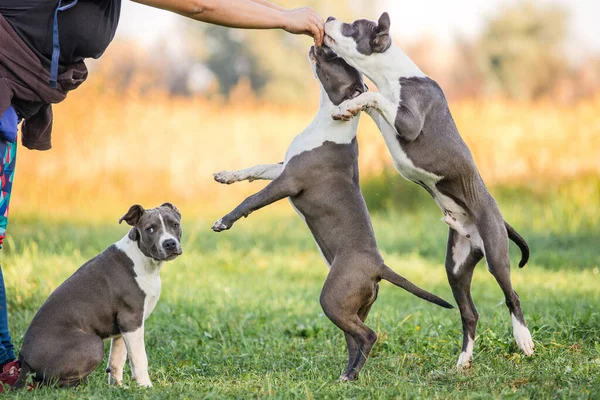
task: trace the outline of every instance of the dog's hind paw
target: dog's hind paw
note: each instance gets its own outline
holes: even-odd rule
[[[526,356],[530,356],[534,354],[534,343],[530,332],[528,328],[523,324],[511,313],[511,318],[513,326],[513,334],[516,342],[518,346],[523,352]]]
[[[349,382],[354,381],[358,379],[358,372],[357,372],[354,370],[350,371],[347,371],[343,374],[340,376],[339,381],[342,382]]]
[[[472,355],[465,352],[462,352],[459,356],[459,358],[456,367],[459,372],[464,372],[471,368],[472,364]]]
[[[534,343],[532,339],[531,335],[528,329],[524,327],[524,330],[518,333],[519,334],[515,333],[515,340],[518,346],[526,356],[532,356],[534,353]]]
[[[228,185],[233,183],[243,181],[244,179],[236,172],[238,171],[223,171],[213,174],[214,180],[220,183],[224,184],[228,184]]]

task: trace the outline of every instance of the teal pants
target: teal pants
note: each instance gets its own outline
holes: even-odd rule
[[[20,120],[14,110],[11,106],[0,118],[0,157],[1,155],[0,165],[0,248],[5,237],[8,220],[9,205],[16,159],[17,137],[17,127]],[[9,332],[6,290],[2,271],[0,266],[0,366],[15,359],[14,346]]]

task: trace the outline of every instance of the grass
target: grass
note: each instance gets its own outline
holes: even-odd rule
[[[108,388],[102,367],[90,376],[89,383],[72,390],[42,389],[33,393],[10,393],[7,398],[329,398],[600,398],[600,157],[600,95],[568,107],[547,102],[521,103],[499,99],[467,100],[450,104],[457,126],[472,151],[482,176],[491,186],[506,219],[527,239],[532,249],[531,263],[521,270],[514,268],[512,277],[536,344],[536,355],[524,359],[513,342],[509,316],[500,290],[482,262],[474,276],[473,295],[481,316],[475,348],[474,368],[464,375],[454,372],[462,338],[459,312],[437,308],[385,283],[367,323],[379,333],[379,340],[358,382],[346,385],[336,382],[345,364],[345,345],[341,332],[323,316],[318,299],[327,271],[305,226],[284,202],[238,223],[232,231],[218,235],[210,231],[211,224],[246,195],[259,189],[262,183],[223,186],[212,182],[212,172],[281,160],[292,137],[306,126],[316,111],[316,82],[306,90],[315,100],[307,106],[268,105],[242,94],[235,103],[219,104],[200,99],[170,98],[163,94],[114,93],[98,73],[56,107],[52,152],[20,151],[11,206],[11,221],[1,260],[8,289],[11,328],[18,348],[29,321],[52,290],[87,260],[124,235],[127,228],[116,223],[133,202],[150,207],[170,200],[184,211],[184,255],[163,269],[163,295],[147,324],[146,340],[154,389],[141,391],[127,379],[125,388]],[[453,300],[443,268],[447,230],[436,207],[426,193],[388,170],[391,158],[373,123],[363,116],[359,130],[360,162],[363,189],[386,262],[415,283],[449,300]],[[514,266],[520,254],[510,249]]]
[[[472,370],[463,375],[454,371],[461,343],[459,311],[440,309],[384,282],[367,323],[380,334],[378,342],[357,383],[337,383],[346,360],[344,337],[323,314],[317,301],[327,270],[303,222],[286,207],[262,211],[238,223],[232,231],[216,235],[208,229],[218,214],[184,219],[184,255],[162,269],[163,293],[155,311],[147,322],[146,341],[153,389],[140,390],[126,378],[124,389],[107,387],[103,365],[92,374],[88,383],[72,390],[42,389],[33,393],[12,393],[6,398],[320,398],[439,398],[600,398],[600,268],[598,209],[599,179],[590,177],[557,183],[545,188],[546,195],[536,188],[497,187],[493,190],[508,221],[528,240],[532,248],[532,262],[521,270],[513,268],[512,277],[536,344],[536,354],[529,359],[520,354],[512,337],[510,320],[500,289],[481,262],[474,275],[473,296],[481,315]],[[87,224],[14,214],[2,266],[9,291],[9,306],[12,331],[18,346],[29,321],[49,293],[81,264],[126,233],[126,227],[111,223]],[[405,194],[421,196],[390,177],[390,194],[374,179],[363,184],[371,208],[378,210],[372,218],[386,263],[419,285],[453,302],[443,268],[446,229],[431,199],[402,207]],[[574,204],[569,193],[585,193],[586,202]],[[385,207],[378,208],[376,198],[387,196]],[[519,256],[517,247],[511,246],[513,265]],[[398,205],[388,200],[398,195]]]

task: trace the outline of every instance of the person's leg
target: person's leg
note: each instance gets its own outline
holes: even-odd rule
[[[15,166],[17,142],[16,142],[19,119],[13,108],[11,106],[0,118],[0,155],[2,158],[0,165],[0,248],[5,237],[8,218],[9,205]],[[6,291],[2,272],[0,266],[0,368],[11,362],[16,358],[8,326],[8,317],[6,295]]]
[[[10,362],[15,360],[16,356],[14,352],[14,348],[9,331],[8,324],[8,315],[6,305],[6,292],[2,272],[0,267],[0,367],[1,367]]]

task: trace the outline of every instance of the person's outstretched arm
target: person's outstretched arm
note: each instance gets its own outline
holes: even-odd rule
[[[306,7],[289,10],[278,6],[266,0],[131,0],[152,7],[168,10],[199,21],[206,22],[229,27],[251,29],[282,29],[295,34],[306,34],[314,37],[316,45],[322,45],[324,30],[324,21],[311,7]]]

